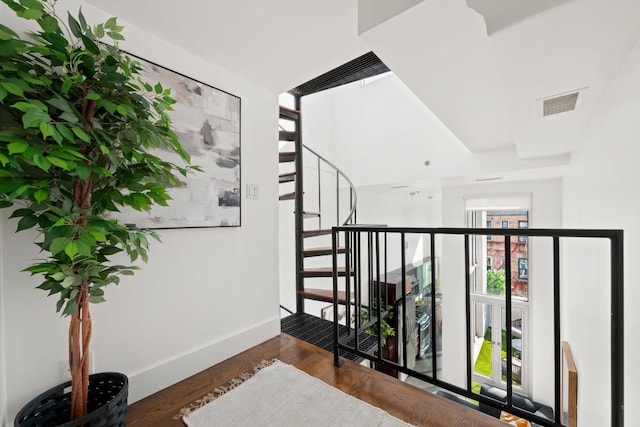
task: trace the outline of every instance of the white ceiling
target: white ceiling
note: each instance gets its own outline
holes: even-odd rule
[[[388,0],[253,0],[157,0],[152,3],[127,0],[84,0],[95,6],[172,42],[278,94],[292,88],[372,49],[440,120],[473,152],[512,150],[517,160],[565,158],[578,146],[585,124],[594,118],[600,100],[640,36],[640,0],[404,0],[407,10],[399,12],[395,6],[386,20],[377,13],[358,35],[358,8],[380,8],[378,12],[386,13]],[[543,118],[538,111],[541,99],[582,88],[588,88],[581,94],[576,111]],[[557,160],[540,164],[557,165]]]

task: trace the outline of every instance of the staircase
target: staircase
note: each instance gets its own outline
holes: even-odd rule
[[[355,223],[356,194],[353,184],[343,172],[329,161],[302,143],[301,132],[301,114],[299,110],[281,106],[279,115],[281,126],[279,137],[281,149],[279,153],[280,171],[279,177],[280,189],[279,201],[294,200],[296,275],[296,313],[304,313],[305,300],[313,300],[332,303],[334,299],[332,288],[333,266],[332,262],[331,227]],[[347,298],[345,291],[339,291],[338,298],[340,304],[346,304]],[[344,277],[348,274],[344,267],[338,267],[338,277]],[[308,162],[312,168],[306,168],[308,176],[303,175],[303,161]],[[336,251],[344,255],[345,249],[339,246]],[[333,181],[335,185],[326,185],[327,177]],[[318,278],[324,278],[321,286],[317,286]],[[317,287],[312,287],[309,279],[313,279]],[[305,204],[313,206],[310,210],[305,209]],[[339,187],[345,183],[349,190]],[[299,97],[296,97],[296,105],[300,105]]]

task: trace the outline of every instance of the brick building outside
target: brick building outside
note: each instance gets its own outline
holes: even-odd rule
[[[527,298],[528,294],[528,240],[527,236],[513,236],[511,240],[511,273],[512,295],[518,297]],[[486,215],[486,228],[528,228],[528,211],[488,211]],[[505,269],[505,257],[504,236],[487,236],[487,269],[491,269],[497,271]]]

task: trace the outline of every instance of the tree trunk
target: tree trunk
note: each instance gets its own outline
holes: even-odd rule
[[[69,329],[69,360],[72,384],[71,397],[71,419],[77,419],[87,414],[87,410],[89,378],[89,347],[92,327],[89,306],[89,282],[85,279],[81,284],[76,298],[77,310],[72,314]],[[92,189],[92,178],[90,175],[85,182],[80,179],[76,181],[73,195],[74,201],[81,209],[81,213],[75,223],[81,227],[87,226],[86,213],[89,209],[89,202]],[[83,127],[86,133],[90,133],[93,126],[94,117],[97,107],[95,101],[85,99],[83,103],[82,114],[86,121]],[[87,92],[86,81],[84,91]]]
[[[78,308],[76,312],[72,314],[69,331],[69,357],[72,386],[71,397],[71,412],[72,420],[87,415],[87,409],[89,378],[89,347],[91,335],[91,318],[89,310],[88,291],[89,283],[85,281],[81,284],[81,288],[76,298]]]

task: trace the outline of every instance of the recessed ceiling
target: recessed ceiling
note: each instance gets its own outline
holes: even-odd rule
[[[451,0],[405,1],[408,10],[393,13],[386,19],[378,19],[368,31],[358,35],[358,0],[321,0],[225,1],[192,0],[189,5],[171,0],[156,0],[150,9],[147,3],[127,0],[84,0],[89,3],[193,53],[276,93],[287,91],[372,50],[468,149],[479,154],[509,149],[524,169],[529,159],[561,158],[572,153],[604,96],[640,36],[640,0]],[[578,108],[569,114],[556,114],[541,119],[540,100],[589,86],[588,96],[581,92],[577,100]]]

